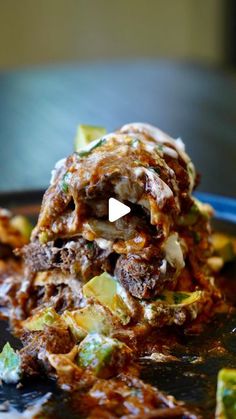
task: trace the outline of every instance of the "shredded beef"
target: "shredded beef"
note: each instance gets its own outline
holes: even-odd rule
[[[46,271],[51,269],[58,268],[65,272],[69,272],[75,276],[83,280],[87,280],[104,271],[110,271],[110,266],[108,258],[110,251],[101,249],[94,243],[87,241],[82,238],[68,241],[60,241],[50,242],[46,244],[42,244],[37,241],[31,243],[23,248],[19,253],[22,254],[27,266],[31,272]]]
[[[43,287],[37,287],[34,294],[35,294],[37,306],[44,307],[53,307],[57,312],[61,313],[65,310],[72,310],[80,308],[81,304],[83,301],[82,289],[78,280],[74,280],[72,279],[69,284],[61,284],[57,285],[53,284],[47,284]],[[75,282],[77,286],[75,288]]]
[[[175,270],[167,263],[165,271],[161,269],[162,259],[153,257],[151,260],[147,260],[138,255],[131,254],[126,256],[121,255],[117,262],[115,270],[115,274],[123,286],[135,297],[141,299],[148,299],[154,297],[170,284],[175,282]]]
[[[40,370],[44,370],[50,373],[52,369],[47,359],[47,352],[56,354],[58,353],[62,354],[70,352],[74,345],[74,342],[68,329],[57,327],[50,326],[41,331],[28,332],[21,338],[25,346],[20,350],[21,361],[25,368],[24,370],[28,375],[32,375],[37,374]]]

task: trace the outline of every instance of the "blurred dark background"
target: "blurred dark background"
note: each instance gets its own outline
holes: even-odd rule
[[[181,136],[202,176],[201,190],[205,191],[236,196],[236,183],[234,172],[236,157],[236,81],[235,77],[236,57],[236,0],[90,0],[0,0],[0,191],[45,188],[49,182],[50,172],[56,161],[72,151],[76,128],[79,123],[102,125],[111,131],[124,123],[138,120],[155,124],[175,137]]]

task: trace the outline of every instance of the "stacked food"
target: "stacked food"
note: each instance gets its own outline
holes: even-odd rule
[[[23,248],[22,252],[27,269],[27,281],[31,275],[30,288],[30,310],[25,307],[26,315],[31,314],[32,306],[36,309],[45,306],[54,307],[57,312],[83,307],[90,301],[96,302],[107,308],[114,316],[115,308],[111,308],[107,300],[112,292],[122,307],[117,307],[116,320],[125,319],[125,325],[141,322],[156,327],[166,324],[182,324],[197,317],[202,311],[206,311],[217,294],[206,263],[212,251],[211,246],[209,220],[212,210],[208,205],[204,205],[191,196],[197,181],[196,172],[181,140],[174,140],[153,126],[137,123],[123,126],[119,131],[105,136],[89,144],[87,148],[73,154],[58,164],[53,174],[51,185],[45,194],[37,226],[32,234],[31,243]],[[108,201],[111,196],[131,207],[132,212],[112,223],[108,221]]]
[[[45,193],[37,225],[33,231],[30,243],[17,251],[17,255],[23,257],[25,265],[24,280],[16,294],[19,309],[13,313],[21,322],[18,331],[24,344],[21,354],[21,370],[33,374],[43,370],[50,374],[56,374],[64,385],[73,387],[75,383],[93,381],[94,376],[105,378],[116,376],[120,372],[134,370],[133,357],[145,353],[145,337],[154,331],[174,325],[188,327],[199,318],[206,320],[212,313],[213,304],[220,297],[207,262],[212,254],[211,234],[209,221],[212,211],[210,207],[199,202],[192,194],[198,180],[195,169],[180,139],[175,140],[151,125],[138,123],[124,125],[120,130],[97,139],[58,163],[53,173],[50,187]],[[130,213],[112,223],[108,219],[108,200],[112,197],[131,207]],[[143,343],[142,351],[138,345],[141,339]]]

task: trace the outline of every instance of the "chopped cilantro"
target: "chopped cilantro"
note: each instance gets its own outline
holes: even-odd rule
[[[87,245],[88,249],[93,249],[94,245],[94,243],[92,242],[88,242]]]
[[[162,295],[159,295],[157,298],[157,300],[165,301],[166,300],[166,296]]]
[[[196,232],[197,231],[192,231],[192,236],[195,244],[199,244],[201,240],[201,236],[200,233]]]
[[[187,166],[187,170],[190,176],[191,174],[193,176],[195,174],[194,169],[192,163],[188,163]]]
[[[199,211],[200,213],[199,208],[195,203],[191,206],[189,213],[191,214],[195,214],[199,215]]]
[[[190,295],[182,292],[174,292],[173,297],[174,303],[177,304],[181,304],[183,301],[184,300],[188,298],[189,296]]]
[[[65,194],[68,193],[69,187],[69,182],[71,178],[71,172],[66,172],[63,177],[61,183],[61,188],[62,190]]]
[[[160,174],[160,169],[157,167],[151,166],[150,165],[149,170],[151,170],[158,174],[159,176]]]
[[[92,151],[98,147],[99,147],[105,143],[106,141],[106,139],[105,138],[101,138],[95,145],[88,150],[84,150],[83,152],[83,150],[77,153],[80,157],[87,157]]]
[[[133,147],[137,145],[139,142],[140,144],[140,139],[139,138],[136,138],[132,139],[130,144],[132,145],[130,146],[134,146]]]
[[[79,152],[76,153],[80,156],[78,157],[86,157],[90,154],[91,150],[87,151],[83,151]]]
[[[159,152],[163,152],[164,146],[162,144],[158,144],[156,147],[156,150]]]
[[[198,221],[199,217],[201,214],[197,205],[194,203],[191,207],[188,213],[181,216],[180,217],[178,221],[178,224],[182,226],[188,226],[193,225]]]

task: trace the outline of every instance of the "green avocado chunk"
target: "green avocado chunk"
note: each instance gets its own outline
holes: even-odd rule
[[[130,311],[128,306],[125,300],[127,300],[127,295],[125,291],[114,277],[105,272],[100,275],[94,277],[83,286],[83,293],[86,298],[91,297],[95,298],[99,303],[107,307],[113,314],[117,316],[124,325],[128,324],[130,320]]]
[[[131,354],[131,350],[123,343],[116,339],[104,336],[100,334],[94,333],[95,334],[90,334],[80,343],[79,347],[79,351],[78,355],[77,360],[78,365],[83,368],[88,368],[95,375],[101,378],[108,378],[116,374],[118,370],[124,366],[127,362]]]
[[[28,240],[29,240],[33,227],[29,220],[26,217],[19,215],[12,217],[11,221],[10,219],[10,224],[17,230]]]
[[[112,329],[112,324],[111,320],[102,306],[98,305],[88,305],[82,309],[71,311],[66,310],[62,315],[62,319],[66,323],[74,337],[79,341],[80,341],[89,333],[97,332],[106,335],[110,333]]]
[[[16,383],[20,380],[21,372],[21,362],[20,355],[13,349],[9,343],[6,343],[1,353],[0,354],[0,379],[7,383]]]
[[[106,130],[104,127],[96,126],[83,125],[79,125],[77,130],[77,134],[75,140],[75,151],[78,152],[84,147],[85,147],[91,142],[97,139],[98,139],[106,134]]]
[[[33,331],[43,330],[45,326],[50,326],[54,323],[56,322],[60,323],[61,322],[60,317],[56,312],[54,309],[49,307],[39,311],[39,312],[34,315],[23,321],[23,327],[28,330]]]
[[[236,369],[221,369],[218,374],[217,389],[216,402],[217,400],[216,414],[216,418],[223,419],[236,419]]]

